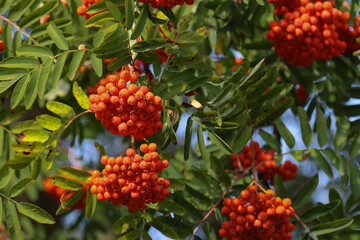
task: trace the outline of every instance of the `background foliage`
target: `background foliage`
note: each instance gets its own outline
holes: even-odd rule
[[[1,234],[9,234],[11,239],[70,239],[75,238],[94,239],[119,237],[123,239],[149,238],[161,239],[155,229],[171,239],[188,238],[200,223],[201,230],[197,231],[195,238],[218,239],[218,231],[224,218],[220,213],[220,205],[215,205],[225,192],[227,196],[237,196],[252,180],[250,173],[234,183],[231,161],[229,155],[240,151],[253,138],[264,144],[265,149],[275,149],[277,163],[291,158],[300,168],[297,179],[284,183],[276,177],[274,187],[278,196],[292,198],[295,211],[319,239],[357,239],[360,227],[360,170],[358,165],[360,150],[359,59],[351,55],[342,55],[329,61],[314,62],[308,67],[293,67],[277,57],[271,43],[265,39],[269,22],[275,19],[273,6],[264,1],[197,0],[194,4],[159,10],[133,0],[104,0],[88,8],[88,14],[100,12],[87,20],[75,13],[80,1],[72,0],[67,1],[0,0],[0,13],[3,21],[1,37],[6,46],[0,66],[0,222],[5,224]],[[146,212],[128,213],[125,207],[115,207],[105,202],[96,204],[96,198],[88,193],[85,211],[73,211],[49,204],[49,197],[43,193],[43,179],[54,174],[63,174],[84,183],[89,169],[100,169],[100,155],[96,154],[92,142],[97,141],[99,150],[102,144],[109,155],[120,155],[130,144],[129,137],[111,136],[87,110],[90,102],[83,90],[96,84],[101,76],[133,62],[134,58],[152,63],[148,73],[139,77],[141,84],[150,85],[153,92],[163,98],[165,109],[162,115],[163,130],[147,140],[161,147],[161,156],[169,160],[170,166],[161,175],[171,180],[171,195],[167,200],[148,206]],[[56,184],[70,190],[80,190],[84,186],[77,182],[58,178],[54,180]],[[309,95],[306,101],[298,102],[295,91],[297,82],[304,86]],[[301,224],[297,224],[293,239],[309,239],[309,235]],[[159,57],[153,51],[164,47],[169,56],[165,63],[159,64]],[[81,190],[63,204],[69,208],[80,198]],[[322,180],[329,186],[328,197],[318,192]],[[354,0],[350,4],[352,22],[360,2]],[[240,56],[246,60],[233,71],[234,59]],[[50,21],[40,25],[39,19],[49,13]],[[108,65],[103,65],[103,60],[117,58]],[[76,171],[65,167],[80,167],[85,171]],[[204,216],[209,210],[214,211],[205,220]],[[268,188],[272,187],[266,181],[261,183]],[[341,6],[344,1],[338,0],[336,5]],[[135,41],[140,35],[142,42]],[[80,71],[84,64],[87,70]],[[194,91],[195,95],[185,94]]]

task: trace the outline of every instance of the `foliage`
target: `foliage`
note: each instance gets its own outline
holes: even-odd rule
[[[218,231],[225,220],[220,211],[224,197],[236,197],[251,183],[275,191],[277,196],[291,198],[295,212],[293,239],[348,239],[359,234],[360,169],[358,164],[360,152],[360,106],[356,101],[360,97],[358,59],[354,54],[341,55],[328,61],[317,61],[306,67],[294,67],[277,56],[271,42],[265,39],[269,23],[279,18],[273,14],[274,6],[265,1],[196,0],[194,4],[158,9],[134,0],[102,0],[87,8],[88,20],[76,12],[82,1],[74,0],[0,0],[0,17],[3,21],[1,37],[6,47],[0,61],[0,223],[6,223],[6,230],[12,239],[47,239],[50,235],[55,239],[70,239],[80,232],[83,239],[97,239],[113,233],[123,239],[151,239],[151,226],[172,239],[199,237],[200,228],[208,239],[219,239]],[[148,86],[154,95],[162,97],[165,108],[161,116],[162,130],[145,140],[158,144],[159,159],[169,159],[169,167],[158,175],[170,180],[170,196],[163,201],[148,205],[144,211],[128,212],[127,208],[97,201],[86,184],[90,169],[100,169],[100,157],[109,152],[121,155],[121,151],[131,146],[137,148],[144,142],[128,137],[112,136],[95,118],[89,108],[89,100],[84,89],[90,89],[109,73],[117,73],[119,69],[129,64],[131,69],[141,72],[138,78],[139,84]],[[276,167],[289,158],[299,166],[298,178],[286,183],[277,175],[273,184],[256,176],[255,166],[245,169],[233,169],[229,155],[241,152],[246,144],[253,143],[254,139],[260,140],[265,150],[274,149]],[[51,175],[50,180],[56,186],[68,190],[60,199],[60,206],[51,207],[47,198],[42,195],[44,179]],[[87,208],[74,214],[76,220],[66,226],[61,225],[61,219],[66,218],[85,193]],[[339,0],[336,6],[350,9],[350,22],[354,20],[360,2],[351,0],[351,6]],[[86,151],[90,151],[89,138],[99,152],[97,162],[91,162],[84,158]],[[296,84],[302,85],[308,94],[306,101],[299,101]],[[327,181],[329,201],[319,194],[323,181]],[[82,143],[87,148],[77,156],[73,153]],[[235,58],[244,57],[242,64],[234,64]],[[42,225],[55,223],[54,228]],[[39,24],[44,18],[50,16],[49,20]],[[293,117],[296,127],[289,121]],[[114,147],[112,138],[119,144]]]

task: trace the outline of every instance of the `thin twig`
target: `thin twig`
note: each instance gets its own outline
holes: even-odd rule
[[[170,56],[169,54],[165,63],[164,67],[163,67],[158,80],[157,83],[160,83],[161,80],[166,67],[167,66],[171,56],[173,55],[171,53]],[[179,34],[177,33],[173,42],[173,44],[176,44],[176,41],[179,36]]]
[[[14,22],[7,18],[1,15],[0,14],[0,19],[1,19],[9,23],[15,27],[22,33],[25,35],[32,41],[37,45],[39,46],[39,43],[34,39],[26,32],[21,28]]]
[[[311,231],[308,227],[299,216],[295,213],[294,212],[294,216],[303,227],[307,230],[310,235],[314,240],[318,240],[318,239]]]
[[[231,185],[226,189],[218,200],[215,204],[203,218],[197,226],[193,231],[189,238],[189,240],[191,240],[191,239],[199,228],[204,222],[211,214],[217,207],[221,202],[225,196],[238,181],[248,174],[248,171],[245,172],[237,177]]]
[[[79,114],[69,121],[67,125],[65,127],[63,131],[65,131],[66,128],[75,120],[81,116],[87,113],[93,112],[91,110],[87,110]]]
[[[0,127],[5,130],[8,134],[12,135],[18,142],[21,142],[22,141],[17,135],[12,132],[7,128],[4,126],[0,124]]]

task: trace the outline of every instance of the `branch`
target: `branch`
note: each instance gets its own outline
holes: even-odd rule
[[[189,240],[191,240],[194,235],[199,228],[204,222],[211,214],[217,207],[223,199],[225,196],[238,181],[248,174],[248,171],[245,171],[245,172],[238,176],[230,186],[226,189],[218,200],[215,204],[203,218],[197,226],[193,231],[189,238]]]
[[[1,124],[0,123],[0,127],[9,134],[13,136],[18,142],[22,142],[22,141],[17,135],[12,132],[7,128]]]
[[[37,45],[39,46],[39,43],[34,39],[26,32],[21,28],[14,22],[7,18],[1,15],[0,14],[0,19],[1,19],[9,23],[19,30],[19,31],[25,35],[32,41]]]

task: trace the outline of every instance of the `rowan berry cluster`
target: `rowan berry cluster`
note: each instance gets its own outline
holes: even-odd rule
[[[340,39],[346,42],[347,44],[347,48],[345,53],[349,53],[350,54],[359,49],[360,49],[360,43],[359,43],[355,40],[360,37],[360,16],[356,16],[354,22],[354,24],[346,29],[340,29],[339,34]]]
[[[342,29],[348,29],[347,23],[349,19],[349,13],[343,13],[334,7],[334,1],[317,1],[313,2],[308,0],[302,0],[296,5],[294,9],[290,8],[288,12],[278,11],[284,14],[284,18],[279,21],[274,21],[269,24],[270,29],[267,33],[267,39],[272,40],[276,52],[281,58],[285,58],[289,64],[299,66],[306,66],[310,65],[312,61],[323,60],[328,60],[345,52],[347,46],[346,42],[340,39],[339,32]],[[276,5],[279,1],[271,1]]]
[[[78,15],[82,15],[87,19],[94,15],[95,14],[88,14],[86,13],[88,8],[89,7],[94,4],[102,0],[81,0],[81,1],[83,5],[79,6],[77,9],[77,13]]]
[[[101,120],[101,124],[109,130],[114,135],[119,134],[123,136],[133,135],[137,140],[142,140],[147,136],[151,136],[162,129],[163,124],[160,120],[161,116],[160,112],[165,108],[160,97],[150,92],[147,86],[138,86],[134,83],[138,81],[137,75],[132,73],[128,70],[121,70],[118,75],[110,74],[105,78],[100,80],[99,85],[97,88],[97,93],[89,95],[90,105],[90,110],[94,112],[96,119]]]
[[[230,158],[233,163],[233,167],[239,168],[242,170],[246,169],[252,166],[252,159],[254,158],[255,162],[255,166],[258,166],[257,170],[261,177],[265,181],[269,181],[272,185],[274,182],[275,174],[279,175],[284,181],[293,180],[297,175],[297,165],[293,164],[292,162],[288,160],[282,165],[276,167],[274,159],[274,151],[270,150],[266,152],[259,146],[258,142],[254,141],[252,145],[246,145],[241,153],[231,155]],[[251,151],[253,147],[254,151]]]
[[[221,210],[222,215],[226,216],[230,216],[230,220],[222,222],[222,227],[219,231],[220,237],[226,237],[231,240],[248,239],[262,239],[285,240],[291,240],[292,238],[291,232],[294,231],[295,227],[290,221],[290,217],[294,216],[295,210],[291,207],[292,202],[289,198],[282,199],[279,197],[275,197],[274,191],[268,190],[264,193],[258,191],[256,186],[252,185],[248,190],[243,190],[238,198],[226,198],[223,202],[223,207]]]
[[[144,210],[146,206],[145,203],[155,203],[165,199],[170,193],[168,189],[170,185],[170,181],[159,176],[155,173],[161,173],[163,168],[167,168],[169,164],[167,160],[159,160],[159,155],[156,151],[157,147],[155,143],[143,144],[140,147],[140,152],[145,153],[143,157],[137,153],[134,149],[130,148],[126,150],[126,156],[113,157],[103,156],[101,157],[101,164],[106,166],[102,171],[102,178],[100,171],[97,170],[93,171],[92,176],[87,179],[87,183],[91,188],[91,193],[96,194],[99,201],[109,200],[114,205],[126,205],[129,211]]]
[[[3,52],[5,49],[5,44],[1,39],[0,41],[0,52]],[[0,26],[0,36],[2,33],[2,29]]]
[[[171,8],[177,5],[182,5],[185,3],[189,5],[191,5],[196,1],[194,0],[138,0],[138,2],[142,2],[146,4],[152,4],[150,5],[154,8],[164,7],[168,7]]]
[[[305,88],[301,85],[298,82],[296,85],[296,93],[298,102],[302,102],[306,100],[308,97],[308,93],[307,93]]]
[[[47,178],[43,179],[44,190],[55,202],[59,203],[62,201],[60,200],[65,201],[71,197],[75,192],[76,191],[70,191],[66,189],[57,186],[50,182],[51,181]],[[75,209],[85,209],[86,205],[86,195],[88,188],[89,187],[85,187],[84,189],[83,187],[83,195],[81,199],[71,208]],[[69,192],[71,193],[67,194],[62,200],[62,196]]]

